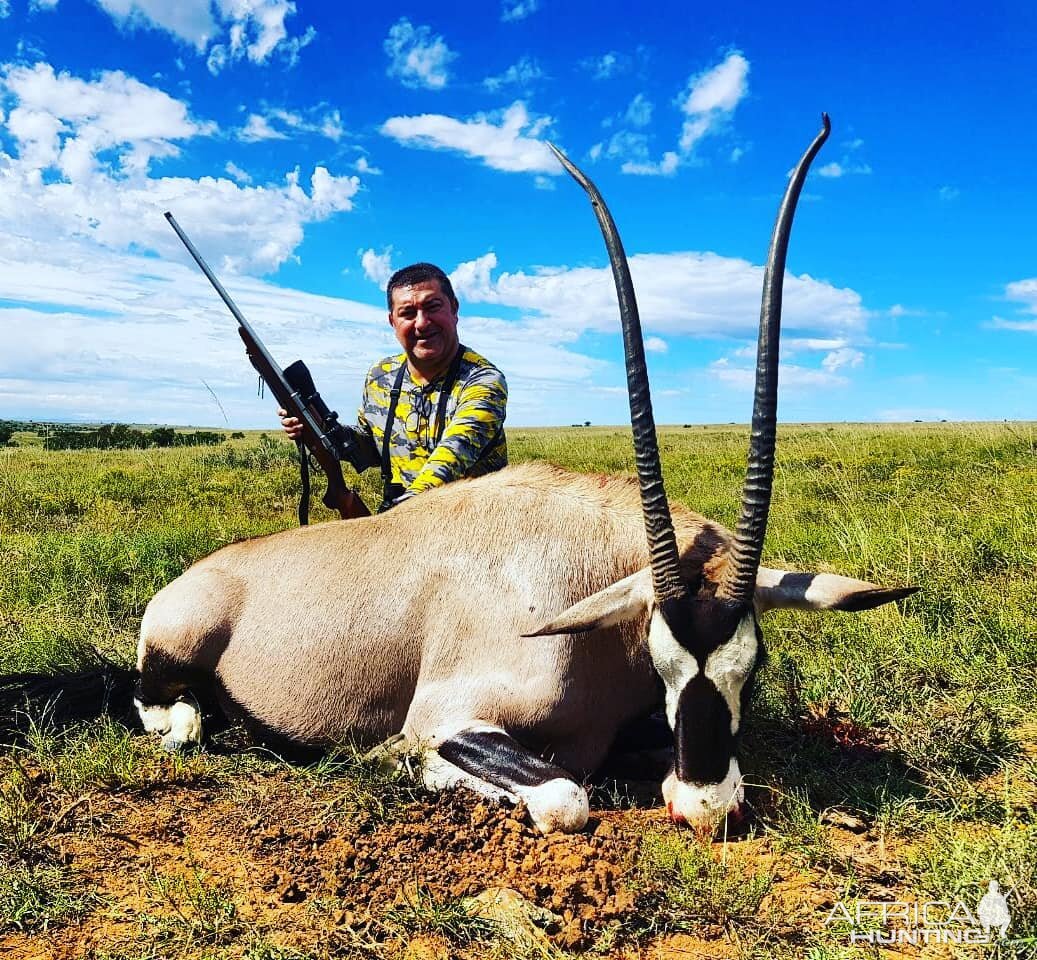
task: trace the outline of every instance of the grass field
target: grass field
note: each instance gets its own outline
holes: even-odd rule
[[[473,917],[448,896],[418,890],[406,903],[366,901],[361,933],[347,889],[333,910],[318,883],[301,908],[255,912],[248,880],[193,852],[190,822],[180,826],[178,867],[136,860],[133,896],[111,877],[100,883],[89,851],[112,843],[121,804],[154,821],[195,798],[249,804],[287,792],[312,799],[306,822],[344,825],[358,809],[381,829],[435,804],[406,783],[373,773],[353,758],[303,769],[265,755],[221,750],[185,758],[165,756],[138,733],[106,719],[67,732],[50,729],[42,715],[28,740],[0,751],[0,948],[18,956],[297,958],[358,955],[394,956],[611,954],[825,958],[879,956],[874,947],[850,943],[846,928],[824,923],[836,901],[961,901],[972,911],[992,878],[1008,892],[1014,923],[996,946],[960,948],[968,956],[1037,957],[1037,426],[1024,424],[783,427],[764,563],[796,569],[832,570],[890,585],[917,584],[922,590],[901,604],[858,615],[769,614],[763,624],[769,650],[741,758],[753,814],[747,835],[704,846],[663,822],[649,805],[628,802],[619,784],[596,792],[594,802],[617,837],[610,897],[627,905],[610,919],[563,915],[560,928],[583,932],[518,946],[495,921]],[[0,672],[82,667],[95,651],[131,663],[140,616],[151,595],[193,561],[232,541],[294,526],[298,478],[291,444],[252,435],[219,447],[117,452],[46,452],[29,444],[0,450]],[[687,427],[659,431],[668,495],[729,526],[735,521],[747,441],[744,427]],[[631,473],[630,433],[617,429],[509,430],[511,460],[546,459],[578,471]],[[948,956],[958,947],[902,945],[903,955]],[[376,475],[369,471],[360,485],[368,503],[377,503]],[[313,522],[330,518],[316,503]],[[594,847],[607,860],[608,839]]]

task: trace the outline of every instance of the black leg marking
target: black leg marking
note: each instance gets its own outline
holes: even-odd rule
[[[512,792],[521,792],[521,788],[538,786],[556,779],[574,780],[569,772],[535,755],[501,730],[464,730],[440,744],[436,751],[441,757],[467,773],[496,786]]]

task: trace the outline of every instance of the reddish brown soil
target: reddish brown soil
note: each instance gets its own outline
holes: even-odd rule
[[[507,809],[462,792],[406,803],[386,817],[342,806],[342,784],[310,781],[283,772],[254,774],[219,785],[198,783],[162,788],[149,795],[111,795],[94,791],[72,809],[48,843],[84,886],[98,895],[94,907],[79,919],[41,930],[0,934],[0,955],[11,958],[242,957],[259,941],[319,956],[355,955],[358,942],[394,953],[381,920],[393,905],[422,903],[421,894],[440,901],[499,887],[512,888],[542,911],[541,927],[555,947],[579,952],[595,946],[612,956],[723,957],[745,954],[724,918],[703,918],[693,936],[638,934],[651,905],[651,891],[638,884],[635,864],[640,838],[647,828],[670,830],[661,809],[597,810],[584,834],[541,836],[526,822],[521,809]],[[795,944],[798,930],[815,930],[840,891],[841,878],[810,876],[783,867],[765,839],[729,842],[727,855],[753,859],[754,868],[772,872],[776,882],[762,909],[769,931]],[[883,884],[882,848],[853,826],[833,829],[863,875],[871,873],[877,893]],[[480,956],[478,944],[465,949],[435,936],[417,936],[406,953],[412,956]],[[218,891],[221,897],[206,915],[191,898],[189,891]],[[212,930],[220,905],[232,902],[235,909],[227,930]],[[623,932],[616,942],[602,940],[612,928]],[[169,885],[178,876],[186,886]]]

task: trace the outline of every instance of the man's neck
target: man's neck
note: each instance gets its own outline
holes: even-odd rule
[[[446,372],[462,346],[458,343],[457,348],[445,361],[438,361],[434,364],[424,364],[408,356],[407,363],[410,376],[413,382],[422,386],[430,384]]]

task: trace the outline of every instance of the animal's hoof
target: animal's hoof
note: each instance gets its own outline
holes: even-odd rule
[[[585,827],[589,817],[589,799],[586,791],[580,784],[558,777],[539,786],[520,790],[520,796],[525,802],[531,818],[539,831],[543,833],[560,832],[578,832]]]

